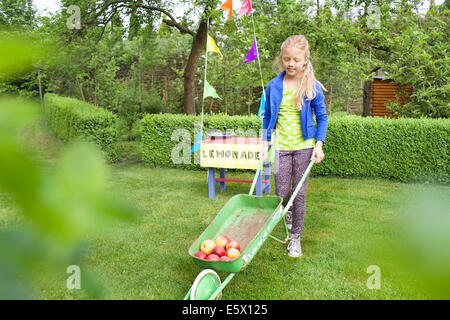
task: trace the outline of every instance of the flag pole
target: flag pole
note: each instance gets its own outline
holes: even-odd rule
[[[264,98],[265,100],[266,98],[265,91],[263,82],[262,73],[261,69],[260,58],[257,41],[256,38],[255,27],[253,15],[253,10],[251,14],[252,18],[253,30],[254,35],[254,39],[256,46],[258,62],[259,69],[261,81]]]
[[[201,126],[199,134],[196,139],[195,138],[194,144],[191,150],[191,153],[195,151],[196,144],[197,144],[203,140],[203,120],[204,110],[205,90],[206,85],[207,65],[208,49],[206,45],[205,60],[205,66],[204,85],[202,97],[201,119]],[[208,17],[207,22],[207,42],[208,40],[209,20],[209,18]],[[201,141],[196,141],[199,140]]]
[[[200,131],[202,135],[203,127],[203,115],[204,111],[205,89],[206,85],[207,67],[208,50],[206,47],[205,58],[205,66],[204,81],[204,85],[202,101],[202,105],[201,124],[201,129]],[[206,37],[208,42],[209,23],[209,17],[207,20],[207,33]]]

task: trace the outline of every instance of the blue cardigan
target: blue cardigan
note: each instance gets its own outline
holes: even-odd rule
[[[312,138],[316,138],[316,141],[320,140],[325,142],[326,133],[328,124],[328,118],[324,101],[324,95],[320,85],[317,80],[315,83],[316,95],[314,99],[310,100],[303,99],[304,104],[300,113],[300,120],[303,137],[305,141]],[[284,71],[270,81],[266,89],[265,111],[263,118],[263,130],[262,141],[271,141],[272,130],[275,128],[278,114],[283,94],[283,80],[285,72]],[[315,114],[317,125],[317,131],[315,127],[313,117],[313,110]]]

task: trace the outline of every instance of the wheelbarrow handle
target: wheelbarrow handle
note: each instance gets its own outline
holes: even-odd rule
[[[261,157],[260,161],[259,161],[256,173],[253,180],[249,194],[250,195],[252,195],[256,185],[256,183],[264,162],[264,159]],[[270,150],[272,146],[269,146],[269,150]]]
[[[255,188],[258,177],[260,173],[263,162],[263,159],[261,158],[258,164],[257,170],[252,183],[250,190],[249,195],[252,195]]]

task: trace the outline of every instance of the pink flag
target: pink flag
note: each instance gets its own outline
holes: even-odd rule
[[[244,62],[244,64],[248,62],[250,62],[254,60],[257,56],[257,49],[256,40],[254,40],[253,44]]]
[[[252,7],[251,0],[244,0],[241,7],[240,8],[239,15],[238,13],[237,19],[241,18],[243,16],[252,12]]]

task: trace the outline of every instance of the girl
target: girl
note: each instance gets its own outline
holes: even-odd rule
[[[263,121],[263,142],[262,159],[267,160],[269,145],[272,145],[272,130],[276,128],[275,156],[278,168],[275,172],[275,178],[276,194],[283,198],[283,205],[286,206],[292,191],[296,188],[311,159],[316,158],[316,163],[320,163],[324,157],[322,146],[325,141],[328,121],[322,88],[325,89],[320,82],[316,80],[311,62],[308,42],[303,35],[293,35],[286,39],[281,46],[281,51],[275,62],[281,73],[270,81],[266,89],[266,96],[265,111]],[[309,177],[307,177],[299,192],[294,200],[292,208],[292,218],[291,239],[288,246],[288,255],[292,257],[298,257],[302,256],[301,244],[300,240],[302,232],[306,206],[306,188]],[[316,117],[317,129],[314,124],[313,111]]]

